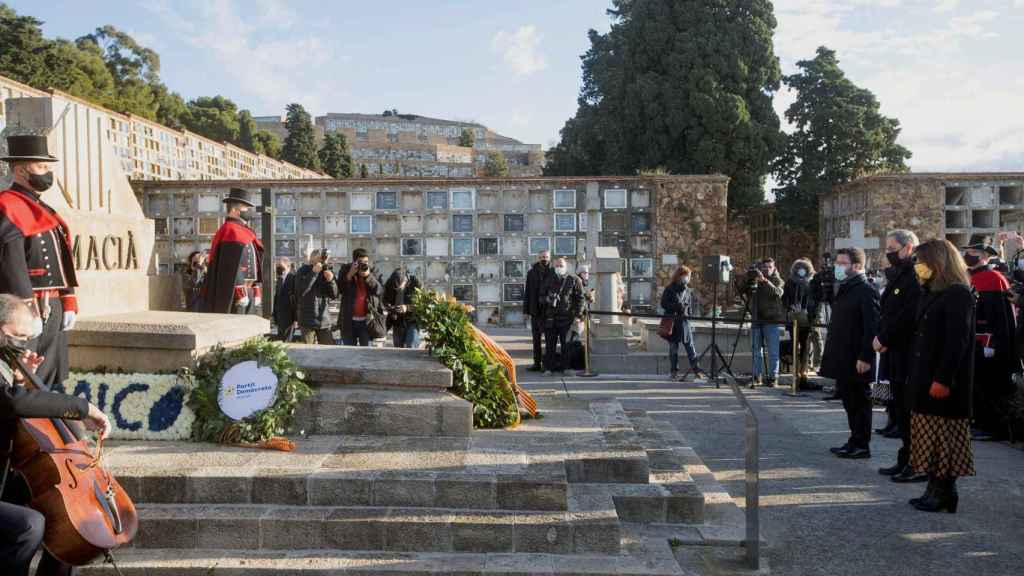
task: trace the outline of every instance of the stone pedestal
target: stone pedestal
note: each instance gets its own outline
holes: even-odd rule
[[[270,332],[270,323],[261,317],[250,315],[203,314],[156,311],[144,311],[112,315],[83,318],[69,334],[70,362],[72,370],[84,372],[115,369],[128,372],[149,373],[172,371],[192,365],[196,358],[218,344],[227,345],[238,344],[253,337],[264,335]]]

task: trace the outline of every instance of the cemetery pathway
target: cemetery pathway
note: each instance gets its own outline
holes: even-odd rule
[[[845,461],[832,456],[827,448],[843,444],[848,434],[845,415],[839,402],[823,402],[820,392],[794,398],[775,388],[745,391],[759,417],[761,434],[761,520],[772,573],[799,576],[833,576],[895,573],[941,575],[983,574],[989,576],[1020,574],[1024,558],[1024,452],[1006,444],[982,443],[975,444],[977,476],[960,481],[961,500],[959,514],[931,514],[914,511],[906,501],[921,494],[924,484],[897,485],[877,473],[877,468],[893,464],[899,441],[873,437],[871,460]],[[627,410],[646,410],[650,417],[673,423],[741,506],[743,501],[743,415],[730,389],[691,383],[679,384],[656,379],[603,377],[598,379],[532,377],[526,387],[564,391],[576,398],[615,396]],[[881,425],[885,414],[876,410],[876,427]]]

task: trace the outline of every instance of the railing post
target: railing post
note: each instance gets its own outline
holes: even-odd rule
[[[791,395],[795,396],[799,395],[798,375],[801,368],[798,353],[799,327],[799,319],[795,317],[793,321],[792,342],[792,378]]]
[[[583,373],[577,375],[584,377],[592,377],[597,376],[597,373],[593,372],[591,366],[591,315],[589,309],[585,311],[584,321],[585,339],[585,353],[584,357],[585,361],[585,369]]]
[[[745,554],[748,567],[753,570],[759,570],[760,543],[759,528],[759,428],[756,416],[748,401],[740,389],[738,384],[734,380],[730,382],[734,394],[745,412],[745,527]]]

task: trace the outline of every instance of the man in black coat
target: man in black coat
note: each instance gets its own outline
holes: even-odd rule
[[[569,331],[575,321],[582,316],[585,298],[581,281],[578,277],[569,273],[566,260],[559,257],[554,268],[555,273],[541,289],[541,297],[545,304],[544,312],[545,348],[544,368],[546,376],[556,371],[564,372],[568,361],[565,346]],[[562,362],[556,361],[557,351],[562,351]]]
[[[57,418],[71,420],[85,420],[90,428],[98,430],[101,437],[105,437],[110,429],[110,422],[102,411],[82,398],[65,394],[33,389],[23,385],[24,377],[13,358],[19,358],[29,370],[35,371],[44,360],[35,353],[24,350],[32,334],[33,315],[26,304],[17,297],[9,294],[0,294],[0,443],[4,453],[0,453],[0,492],[3,496],[0,506],[0,574],[15,576],[27,575],[33,558],[41,546],[46,526],[46,519],[38,512],[26,506],[31,497],[20,476],[8,473],[8,451],[19,418]],[[36,573],[43,576],[75,574],[74,569],[58,561],[48,553],[44,551]]]
[[[912,258],[913,251],[919,243],[917,236],[909,230],[894,230],[886,236],[886,257],[890,266],[886,269],[886,287],[880,298],[881,312],[878,334],[873,343],[874,351],[882,353],[882,360],[892,389],[894,424],[903,443],[898,453],[897,462],[894,466],[879,469],[880,474],[891,476],[894,482],[912,482],[925,480],[926,476],[915,472],[909,465],[910,447],[910,421],[912,392],[908,388],[907,378],[914,333],[915,317],[922,289],[915,273]]]
[[[286,257],[281,257],[276,264],[276,283],[273,306],[273,316],[278,332],[278,338],[283,341],[290,341],[294,330],[297,326],[297,320],[295,316],[295,295],[294,290],[295,276],[290,267],[290,259]]]
[[[525,290],[524,311],[529,318],[532,332],[533,354],[533,365],[529,367],[530,371],[543,371],[543,358],[541,340],[544,333],[545,313],[546,304],[542,298],[542,291],[547,284],[555,278],[555,273],[550,264],[550,254],[547,250],[540,252],[538,262],[533,265],[527,274]]]
[[[875,354],[872,344],[877,331],[879,318],[879,296],[866,280],[864,273],[865,255],[860,248],[846,248],[838,251],[835,262],[835,276],[840,285],[832,307],[832,314],[822,364],[821,374],[836,381],[848,419],[851,436],[845,445],[830,450],[839,457],[857,459],[870,458],[870,449],[872,406],[870,384]]]
[[[308,263],[304,264],[294,275],[294,284],[296,308],[294,317],[303,331],[303,341],[308,344],[330,345],[335,343],[332,333],[332,323],[328,313],[328,305],[330,301],[338,298],[339,290],[332,271],[328,268],[320,250],[312,250]]]

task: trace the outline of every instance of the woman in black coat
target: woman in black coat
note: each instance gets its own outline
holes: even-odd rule
[[[662,293],[661,306],[665,314],[674,316],[672,334],[665,339],[669,342],[669,356],[671,371],[671,379],[678,379],[678,368],[679,346],[683,345],[686,351],[690,365],[695,377],[703,377],[703,373],[697,364],[697,356],[693,342],[693,334],[689,321],[684,317],[693,315],[694,293],[688,287],[691,271],[687,266],[680,266],[673,275],[669,283]]]
[[[924,496],[909,501],[917,510],[955,512],[959,503],[955,484],[957,477],[975,475],[970,432],[973,344],[975,338],[974,301],[965,264],[954,246],[946,240],[932,240],[917,247],[915,271],[924,289],[918,306],[914,339],[908,370],[908,389],[912,393],[911,440],[910,464],[917,472],[928,474],[930,482]]]
[[[410,308],[414,291],[420,288],[421,284],[416,276],[407,274],[403,269],[396,269],[391,275],[385,285],[384,289],[383,304],[388,310],[388,322],[392,330],[393,344],[395,348],[419,348],[419,331],[411,312]]]

